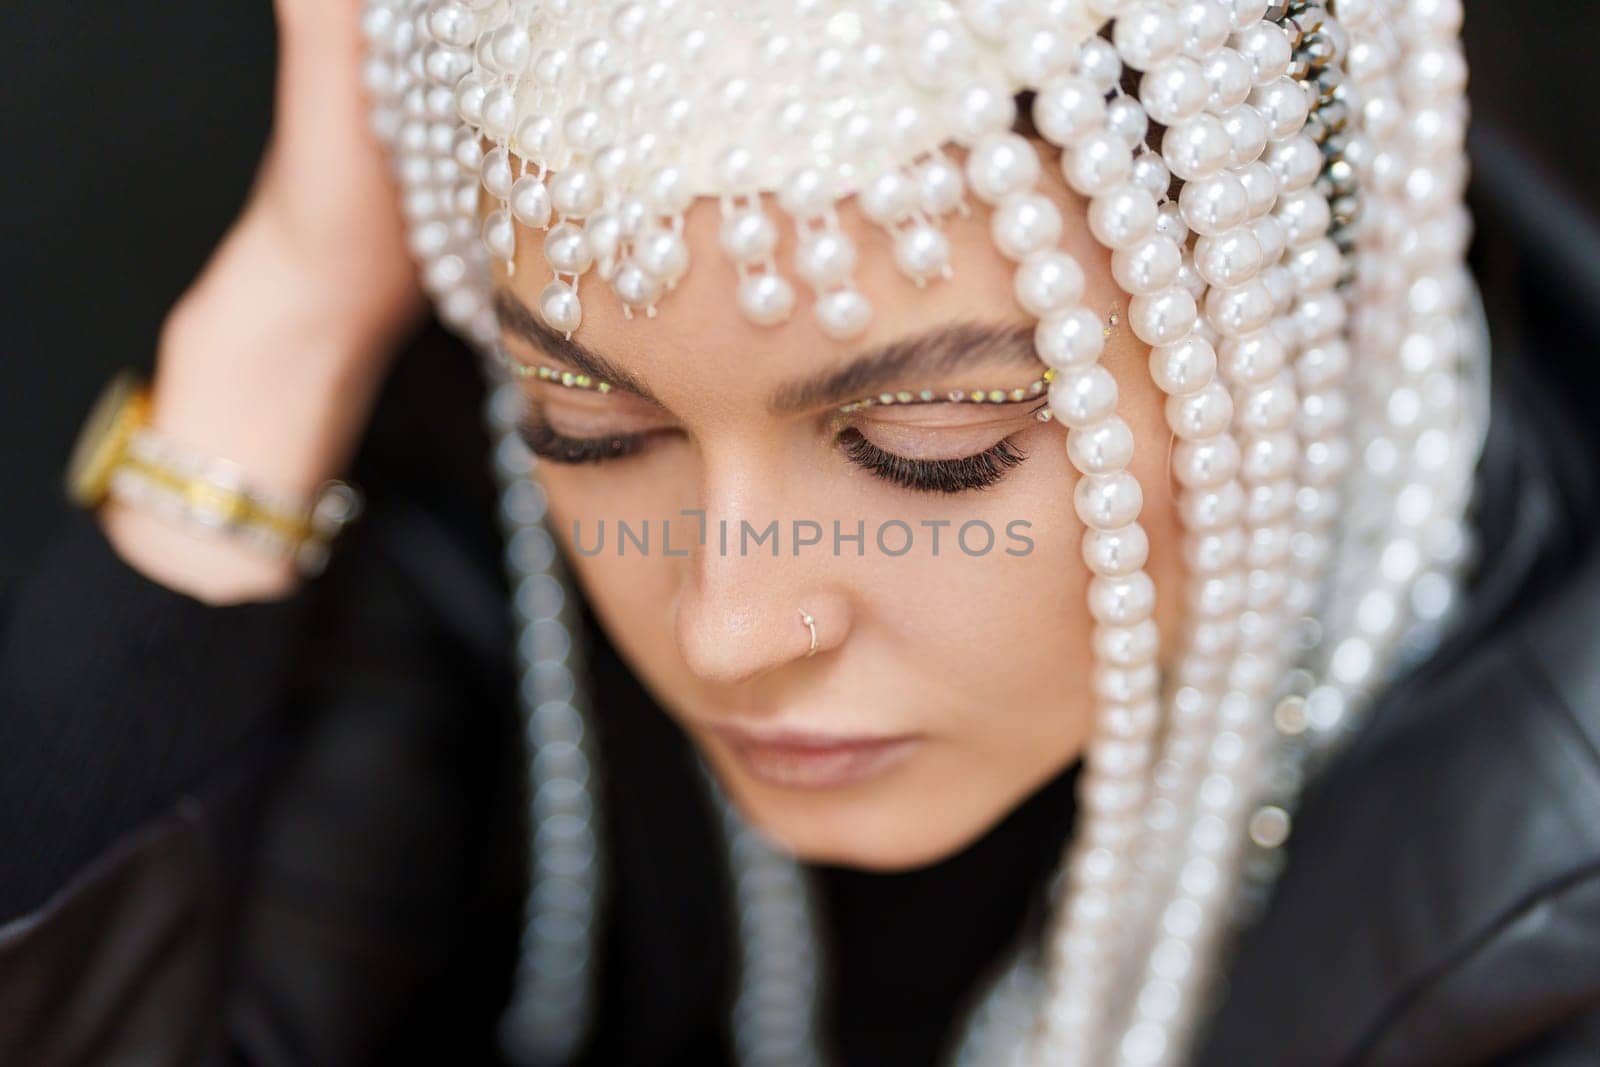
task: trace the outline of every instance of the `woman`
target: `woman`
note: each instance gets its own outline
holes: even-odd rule
[[[1577,1062],[1595,1046],[1593,751],[1580,654],[1585,588],[1521,621],[1508,612],[1559,540],[1538,524],[1548,463],[1490,443],[1472,592],[1456,615],[1470,474],[1485,426],[1473,391],[1483,350],[1464,273],[1458,7],[1450,5],[1238,3],[889,6],[369,4],[372,88],[411,227],[403,237],[354,93],[354,13],[284,2],[280,126],[250,207],[167,329],[141,441],[156,441],[8,609],[4,662],[13,842],[34,842],[6,897],[7,1049],[20,1062],[116,1061],[155,1046],[169,1057],[301,1062],[503,1057],[526,1062],[1424,1063]],[[415,300],[408,250],[445,318],[506,371],[487,402],[518,627],[516,692],[508,683],[475,436],[432,428],[471,397],[448,353],[406,369],[416,410],[384,428],[444,475],[389,496],[371,469],[371,504],[326,576],[313,577],[353,497],[329,492],[284,552],[194,529],[220,499],[238,530],[260,529],[344,470]],[[1382,696],[1386,708],[1316,781],[1276,891],[1295,794]],[[223,483],[185,455],[235,460],[242,482]],[[170,470],[189,496],[168,511],[154,470]]]

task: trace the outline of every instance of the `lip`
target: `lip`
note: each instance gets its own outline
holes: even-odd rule
[[[860,783],[882,774],[907,759],[922,741],[916,735],[848,735],[777,726],[722,723],[711,726],[747,772],[764,783],[786,788],[805,789],[832,789]]]

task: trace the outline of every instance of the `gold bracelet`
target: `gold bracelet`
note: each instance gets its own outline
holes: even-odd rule
[[[309,501],[251,487],[247,472],[235,462],[199,454],[173,442],[148,427],[149,391],[132,372],[123,372],[108,386],[83,430],[69,470],[68,493],[78,505],[92,509],[109,498],[246,543],[294,563],[300,573],[311,578],[325,570],[333,539],[363,511],[363,497],[356,488],[338,479],[325,482]]]

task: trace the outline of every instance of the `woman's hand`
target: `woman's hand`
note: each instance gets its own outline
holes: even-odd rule
[[[276,0],[280,52],[274,128],[247,205],[197,280],[174,308],[162,332],[153,387],[151,422],[157,430],[206,453],[236,461],[260,487],[304,495],[344,471],[361,436],[397,343],[424,309],[386,162],[368,123],[369,107],[361,82],[364,43],[359,27],[361,0]],[[159,581],[210,601],[225,602],[279,595],[295,585],[294,569],[236,544],[192,533],[112,503],[101,514],[109,536],[125,558]]]

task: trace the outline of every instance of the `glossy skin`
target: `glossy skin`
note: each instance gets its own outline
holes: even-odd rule
[[[579,439],[649,432],[638,452],[593,463],[540,462],[538,476],[548,492],[555,529],[590,601],[616,645],[664,708],[695,740],[748,819],[805,860],[894,870],[933,862],[964,847],[1082,753],[1092,721],[1090,621],[1064,426],[1033,417],[1044,399],[994,406],[943,403],[836,414],[837,403],[775,416],[767,400],[781,385],[837,368],[881,344],[959,323],[1032,327],[1011,294],[1012,268],[990,241],[986,208],[947,223],[956,275],[920,290],[895,269],[886,237],[845,201],[840,220],[862,252],[856,280],[876,308],[869,334],[847,345],[830,341],[813,323],[806,289],[791,270],[792,235],[786,233],[778,261],[801,297],[795,316],[779,327],[752,326],[734,306],[735,271],[717,245],[718,205],[702,199],[685,219],[693,266],[653,317],[626,317],[614,295],[592,274],[584,278],[585,320],[572,337],[645,386],[659,405],[616,390],[603,395],[534,379],[525,383],[536,419],[562,435]],[[1178,540],[1167,471],[1169,437],[1147,368],[1148,350],[1123,324],[1112,332],[1104,359],[1123,391],[1119,408],[1140,443],[1131,469],[1146,488],[1145,521],[1164,631],[1172,631]],[[909,458],[948,459],[974,455],[1005,441],[1026,458],[989,486],[951,494],[902,487],[859,465],[846,451],[852,429],[877,448]],[[1063,242],[1086,269],[1089,306],[1103,315],[1126,302],[1085,222],[1085,205],[1048,167],[1046,182],[1068,221]],[[872,738],[912,737],[893,754],[842,754],[805,756],[769,745],[743,757],[725,730],[779,728]],[[1036,379],[1043,366],[992,357],[959,370],[898,380],[890,389],[1014,388]],[[550,279],[539,233],[521,230],[516,273],[497,282],[529,308]],[[507,329],[507,352],[520,361],[566,369],[553,352]],[[911,528],[911,550],[891,557],[876,545],[875,531],[896,519]],[[757,530],[779,521],[778,557],[768,543],[740,551],[740,520]],[[619,553],[616,520],[652,526],[648,555],[631,542]],[[822,543],[794,550],[791,522],[819,522]],[[866,546],[832,549],[834,520],[848,533],[864,521]],[[992,550],[975,526],[964,553],[954,536],[971,519],[996,531]],[[708,525],[705,547],[685,509],[704,509]],[[902,548],[906,531],[891,527],[883,536],[890,552]],[[812,656],[801,608],[815,619],[817,650]],[[729,523],[728,551],[718,548],[718,520]],[[664,553],[659,528],[670,519],[672,552]],[[946,521],[935,556],[930,523]]]

